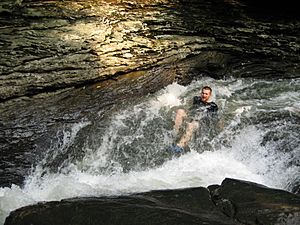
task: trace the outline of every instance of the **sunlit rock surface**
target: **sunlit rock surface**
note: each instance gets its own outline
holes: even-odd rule
[[[221,78],[229,75],[266,77],[271,76],[270,71],[277,71],[277,77],[287,76],[292,77],[299,73],[299,20],[293,16],[293,11],[283,14],[277,10],[264,12],[261,7],[250,5],[249,1],[222,1],[218,0],[204,1],[175,1],[163,0],[155,1],[151,0],[145,1],[36,1],[0,1],[0,100],[5,100],[21,96],[53,91],[70,87],[76,87],[113,77],[136,70],[147,70],[151,68],[170,64],[186,58],[198,55],[202,56],[198,66],[198,71]],[[226,61],[211,63],[215,56],[211,52],[226,54]],[[282,7],[293,7],[289,5]]]
[[[11,213],[6,220],[5,225],[48,225],[52,224],[61,225],[84,225],[88,224],[93,225],[108,225],[119,224],[138,225],[145,224],[150,225],[163,224],[182,225],[186,224],[235,225],[249,224],[280,225],[295,225],[300,223],[300,197],[296,195],[280,190],[272,189],[254,183],[231,179],[225,179],[220,186],[211,186],[207,189],[202,187],[177,190],[170,190],[156,191],[126,196],[112,197],[72,199],[53,202],[42,203],[35,205],[23,207]]]

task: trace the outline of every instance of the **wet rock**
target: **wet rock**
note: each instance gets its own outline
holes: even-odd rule
[[[107,225],[112,224],[181,224],[216,224],[220,225],[227,224],[232,224],[236,225],[240,224],[271,225],[294,225],[299,224],[300,218],[300,197],[285,191],[270,188],[254,183],[232,179],[225,179],[220,186],[215,185],[208,188],[203,187],[172,190],[164,190],[114,197],[86,198],[78,198],[52,202],[46,202],[24,207],[12,212],[6,220],[5,225],[48,225],[53,224],[60,225],[103,224]]]
[[[282,190],[272,189],[262,185],[246,181],[242,181],[233,179],[225,179],[219,188],[212,192],[212,197],[217,206],[221,206],[220,209],[227,215],[234,218],[240,222],[246,224],[257,224],[272,225],[276,224],[280,225],[291,224],[293,225],[300,224],[300,197],[294,194]]]
[[[63,200],[59,202],[52,202],[39,204],[32,206],[28,206],[15,211],[6,220],[5,225],[11,225],[15,224],[22,225],[28,224],[35,225],[47,225],[45,224],[67,225],[106,224],[104,225],[121,224],[135,225],[148,224],[161,224],[184,225],[189,224],[234,225],[238,225],[239,223],[227,217],[217,210],[213,203],[211,202],[209,193],[206,188],[194,188],[190,189],[177,190],[153,191],[148,193],[117,197],[89,198],[79,199]]]
[[[44,94],[38,94],[32,97],[25,97],[11,100],[0,104],[0,127],[1,125],[0,136],[1,159],[0,162],[0,182],[1,186],[9,186],[12,184],[21,184],[26,176],[30,171],[31,167],[44,158],[44,153],[48,151],[49,155],[45,160],[45,165],[51,169],[56,171],[66,159],[73,155],[81,156],[82,149],[82,145],[91,139],[99,139],[95,137],[88,137],[81,133],[79,133],[74,144],[67,149],[62,149],[65,153],[66,158],[51,158],[51,149],[60,148],[60,144],[63,136],[64,131],[71,132],[71,128],[74,124],[90,120],[92,124],[87,126],[83,131],[95,136],[100,135],[98,131],[104,123],[106,117],[110,116],[114,112],[122,107],[122,102],[135,101],[136,98],[158,91],[173,81],[176,74],[175,66],[170,65],[167,68],[153,69],[148,72],[141,71],[121,76],[117,79],[113,79],[80,88],[76,88]]]
[[[253,6],[247,1],[195,1],[189,0],[181,1],[155,0],[141,1],[35,1],[12,1],[7,0],[0,3],[0,101],[23,96],[31,96],[40,93],[46,93],[73,87],[79,87],[135,71],[145,71],[174,63],[196,56],[196,60],[205,57],[211,52],[216,52],[216,60],[211,54],[212,60],[206,61],[201,59],[196,67],[203,72],[197,75],[212,75],[217,78],[221,78],[225,76],[262,77],[294,77],[299,75],[299,42],[297,38],[299,27],[299,21],[292,17],[283,18],[271,12],[267,14],[259,12],[260,6],[255,6],[260,16],[253,18]],[[219,60],[218,55],[228,55],[226,62]]]

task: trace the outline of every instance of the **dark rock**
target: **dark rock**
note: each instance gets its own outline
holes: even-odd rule
[[[207,187],[210,192],[212,196],[219,196],[219,193],[218,193],[220,189],[220,185],[214,184],[215,185],[211,185]]]
[[[6,220],[5,225],[11,225],[15,224],[22,225],[48,225],[52,224],[59,225],[111,225],[115,224],[130,225],[154,224],[175,225],[209,224],[214,225],[238,225],[239,223],[227,217],[217,210],[211,201],[208,190],[204,188],[190,188],[192,189],[156,191],[128,196],[76,199],[65,200],[58,202],[49,202],[21,208],[13,212]]]
[[[155,68],[147,72],[140,71],[121,76],[117,79],[111,79],[96,84],[81,88],[72,89],[45,94],[38,94],[31,98],[27,97],[17,99],[13,99],[0,104],[0,124],[1,128],[0,133],[0,146],[1,150],[0,163],[0,186],[9,186],[13,184],[21,185],[25,177],[30,171],[31,167],[44,158],[44,153],[53,147],[53,137],[57,137],[56,142],[60,142],[58,130],[62,129],[73,123],[84,120],[88,120],[93,122],[92,126],[88,126],[84,129],[88,134],[100,135],[95,131],[99,125],[99,121],[103,121],[108,116],[121,107],[123,101],[134,100],[150,93],[156,92],[172,82],[176,74],[175,65],[171,65],[159,69]],[[72,155],[80,156],[83,145],[88,137],[79,133],[75,143],[65,152],[68,157],[48,158],[45,159],[47,167],[51,170],[56,170],[65,159]],[[97,114],[101,111],[100,115]]]
[[[289,224],[293,225],[300,224],[300,197],[294,194],[282,190],[272,189],[265,186],[246,181],[242,181],[233,179],[224,179],[217,195],[212,198],[218,198],[217,205],[221,203],[222,209],[225,214],[228,215],[228,213],[234,212],[234,218],[235,218],[242,223],[249,224],[255,224],[272,225],[276,224],[280,225]]]
[[[214,203],[218,208],[221,211],[226,215],[231,218],[233,218],[235,214],[235,210],[233,205],[231,201],[227,199],[223,199],[220,194],[221,188],[221,186],[219,185],[210,185],[208,188],[211,194],[212,201],[214,202]]]
[[[232,179],[225,179],[221,186],[215,185],[208,187],[213,192],[210,196],[208,189],[202,187],[173,190],[162,190],[116,197],[84,198],[67,199],[60,201],[40,203],[35,205],[27,206],[13,211],[6,220],[5,225],[86,225],[103,224],[107,225],[120,224],[137,225],[146,224],[150,225],[155,224],[198,224],[221,225],[225,224],[240,225],[245,224],[262,225],[297,225],[300,221],[300,197],[286,191],[273,189],[254,183]]]

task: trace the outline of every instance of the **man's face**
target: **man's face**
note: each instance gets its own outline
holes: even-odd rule
[[[211,94],[210,90],[204,89],[201,91],[201,100],[204,102],[208,102],[209,98],[210,98]]]

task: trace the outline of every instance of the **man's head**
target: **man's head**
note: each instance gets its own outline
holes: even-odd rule
[[[201,95],[201,100],[204,102],[208,102],[212,93],[212,89],[208,86],[204,86],[201,91],[200,97]]]

